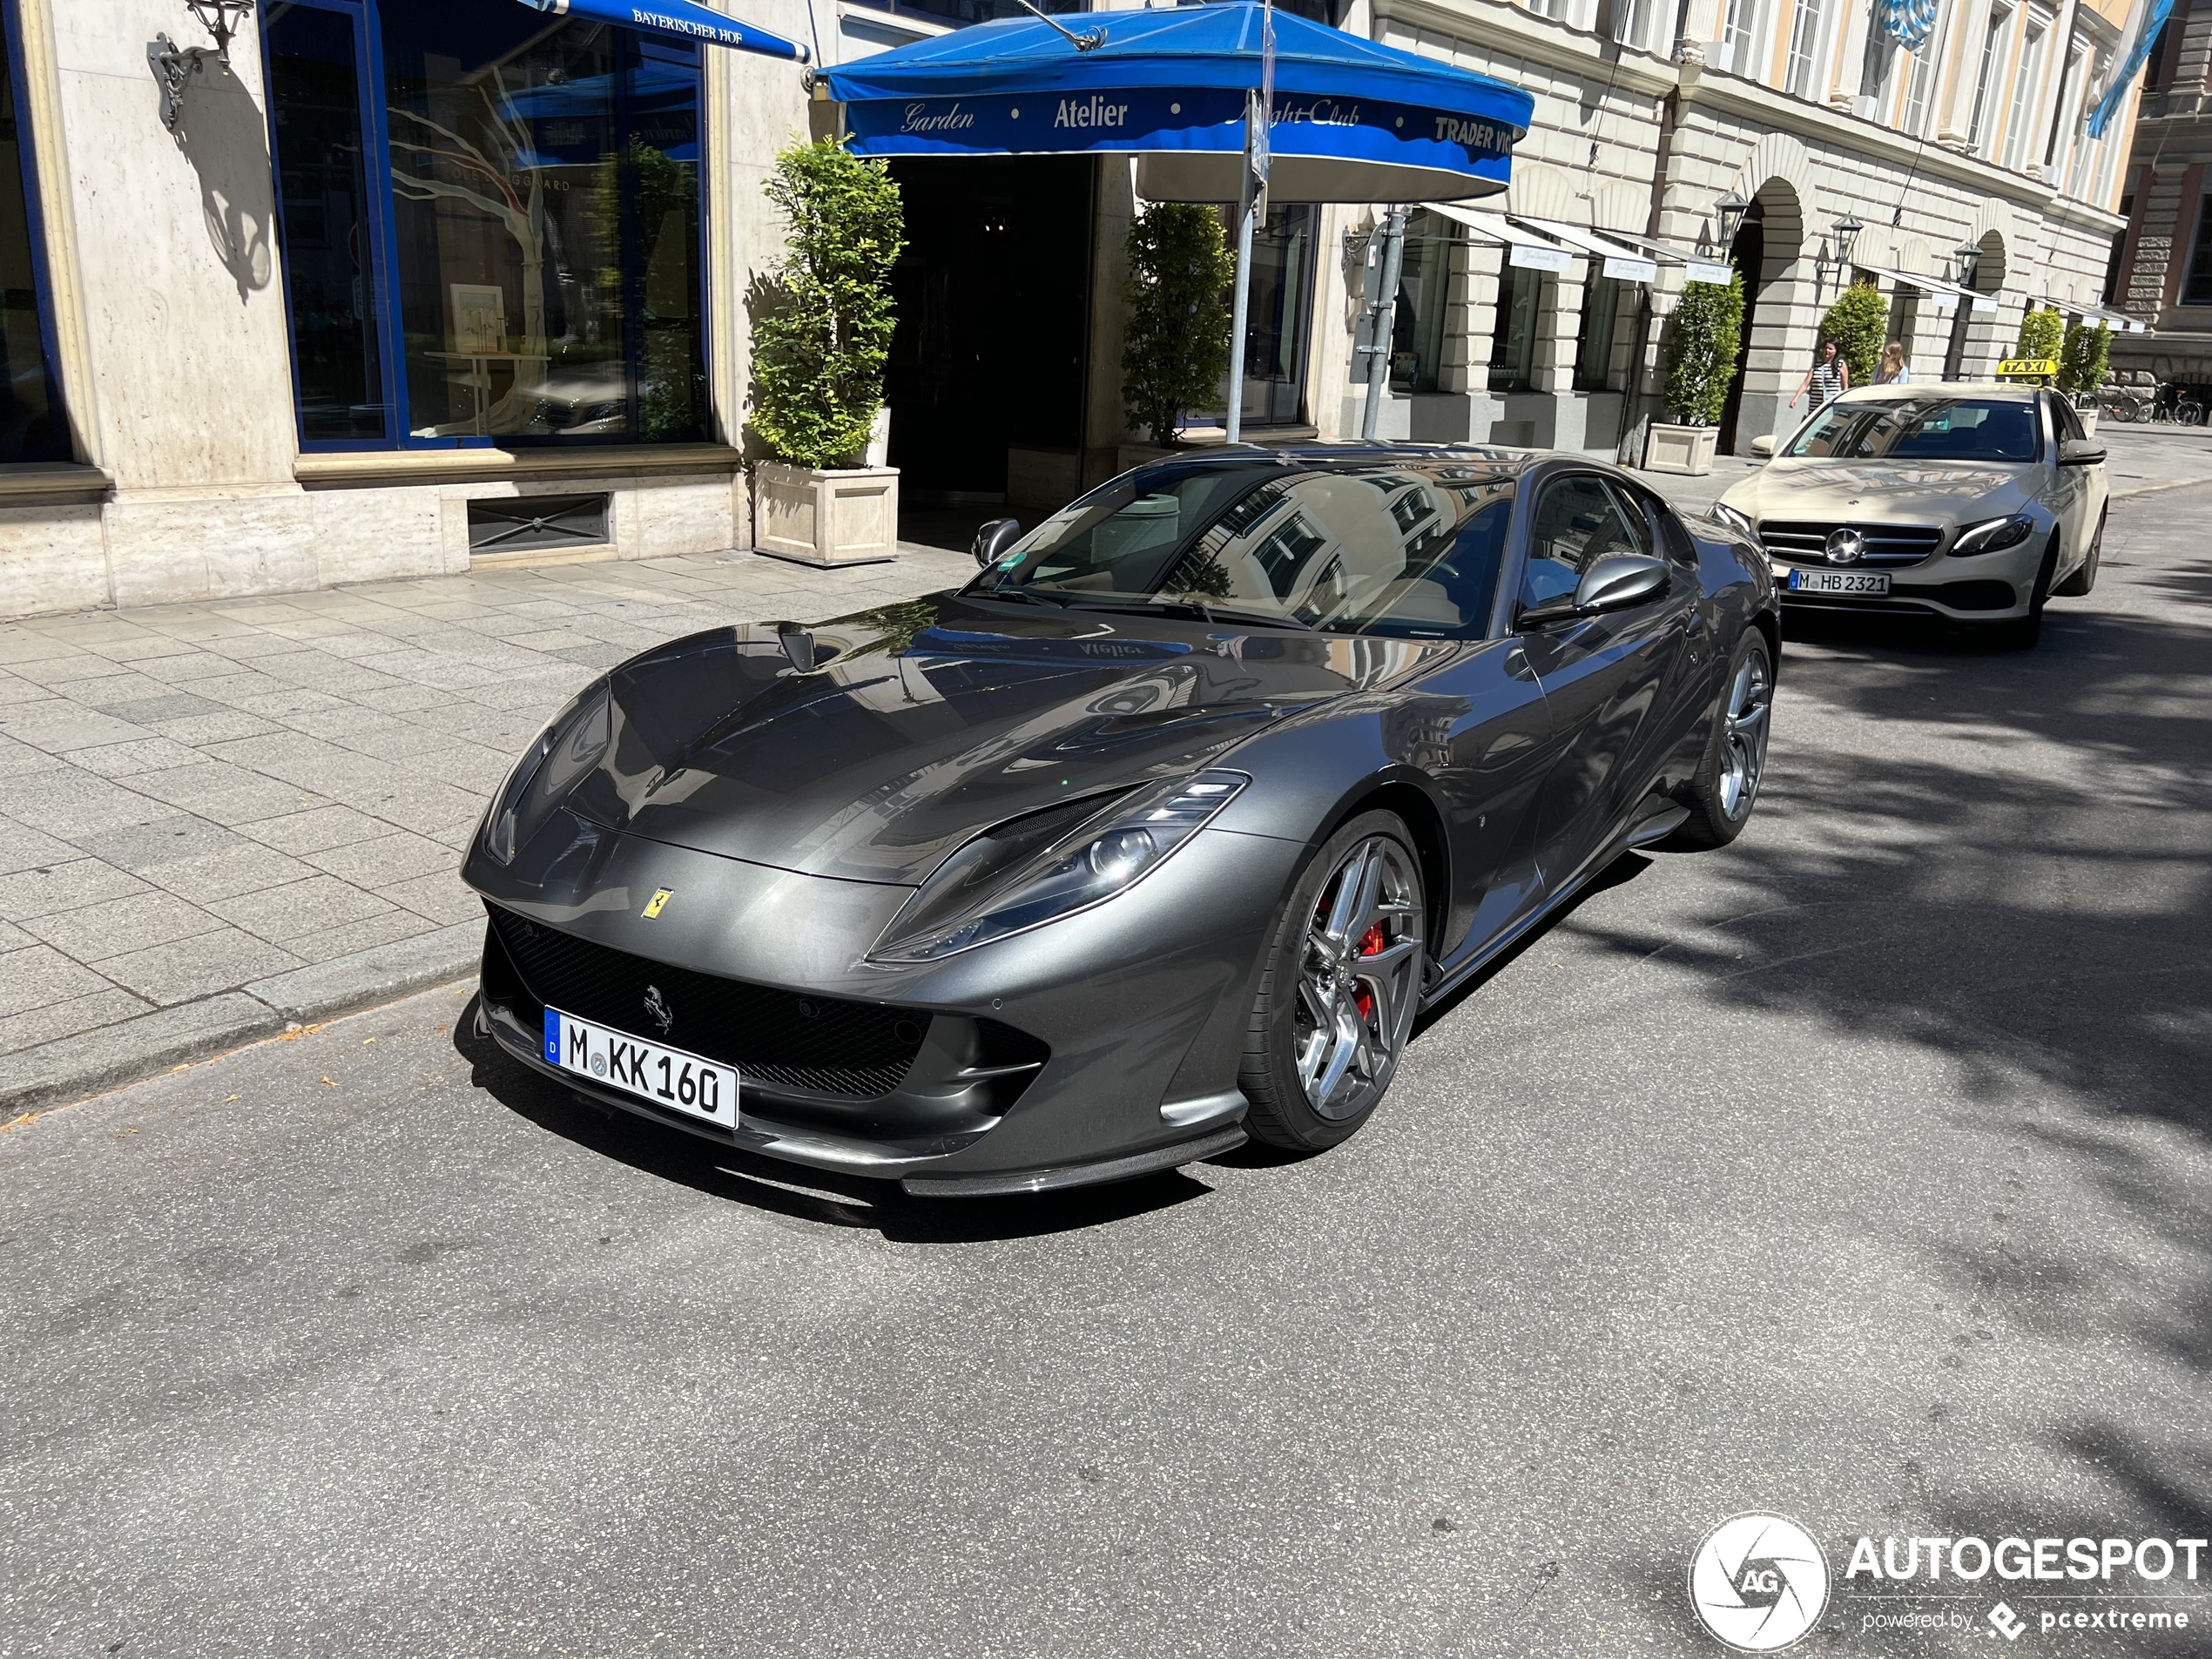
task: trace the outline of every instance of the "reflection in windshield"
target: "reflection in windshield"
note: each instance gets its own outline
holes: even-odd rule
[[[1513,487],[1511,476],[1471,469],[1388,465],[1310,471],[1285,461],[1240,458],[1208,463],[1163,463],[1116,481],[1055,515],[980,577],[970,591],[1047,602],[1073,609],[1103,609],[1197,616],[1204,620],[1420,637],[1478,637],[1487,631],[1504,549]]]
[[[2033,462],[2039,456],[2040,444],[2034,407],[2024,400],[1934,398],[1832,402],[1811,420],[1787,449],[1791,458]]]

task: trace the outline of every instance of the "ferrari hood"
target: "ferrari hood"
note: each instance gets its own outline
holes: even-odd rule
[[[1901,462],[1777,459],[1724,493],[1723,502],[1757,521],[1798,519],[1841,523],[1874,521],[1933,524],[1965,523],[2013,510],[2027,498],[2031,466],[2025,464],[1924,462]]]
[[[1411,671],[1440,647],[1408,641],[1263,631],[1116,612],[1052,610],[948,594],[815,625],[755,624],[689,637],[636,658],[610,675],[610,731],[604,758],[569,792],[568,810],[602,826],[670,844],[823,877],[917,885],[947,853],[981,830],[1015,815],[1199,768],[1285,716]]]

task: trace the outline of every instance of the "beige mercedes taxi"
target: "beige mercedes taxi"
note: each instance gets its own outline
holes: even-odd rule
[[[1932,617],[1990,630],[1993,638],[2021,649],[2036,644],[2047,597],[2088,594],[2095,580],[2108,500],[2104,446],[2087,438],[2074,412],[2058,395],[2039,387],[2000,383],[1952,383],[1854,388],[1817,411],[1786,441],[1757,440],[1753,451],[1772,459],[1720,497],[1712,516],[1757,536],[1770,557],[1784,604]]]

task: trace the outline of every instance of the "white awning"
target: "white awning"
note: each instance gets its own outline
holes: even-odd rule
[[[1484,239],[1507,247],[1509,266],[1558,273],[1571,269],[1575,254],[1558,242],[1515,225],[1501,214],[1482,212],[1451,204],[1431,203],[1424,205],[1432,212],[1467,226]]]
[[[2087,323],[2105,322],[2114,332],[2148,333],[2148,325],[2141,320],[2123,314],[2117,314],[2067,301],[2046,298],[2042,302],[2046,306],[2076,314]]]
[[[1683,249],[1640,233],[1608,229],[1600,233],[1607,239],[1623,243],[1660,263],[1683,266],[1687,281],[1726,286],[1734,277],[1734,268],[1723,258],[1714,258],[1697,251]]]
[[[1936,297],[1946,303],[1945,308],[1953,307],[1960,298],[1967,300],[1974,311],[1986,313],[1997,311],[1999,304],[1995,296],[1931,277],[1861,263],[1857,268],[1892,283],[1912,287]]]
[[[1657,280],[1657,264],[1653,259],[1608,237],[1605,233],[1549,220],[1514,216],[1514,222],[1604,261],[1603,275],[1618,280],[1649,283]]]

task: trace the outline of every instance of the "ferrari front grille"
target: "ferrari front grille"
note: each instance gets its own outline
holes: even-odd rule
[[[1864,552],[1855,563],[1859,567],[1897,567],[1919,563],[1933,555],[1943,534],[1938,527],[1886,524],[1851,524],[1863,538]],[[1760,524],[1759,540],[1771,556],[1791,563],[1826,564],[1825,549],[1831,532],[1843,526],[1835,523],[1803,522],[1770,522]]]
[[[931,1016],[927,1014],[786,991],[669,966],[537,925],[511,913],[488,906],[497,938],[532,1001],[738,1068],[743,1080],[852,1098],[873,1099],[895,1090],[914,1064]],[[664,1032],[647,1011],[648,992],[654,988],[674,1021]]]

